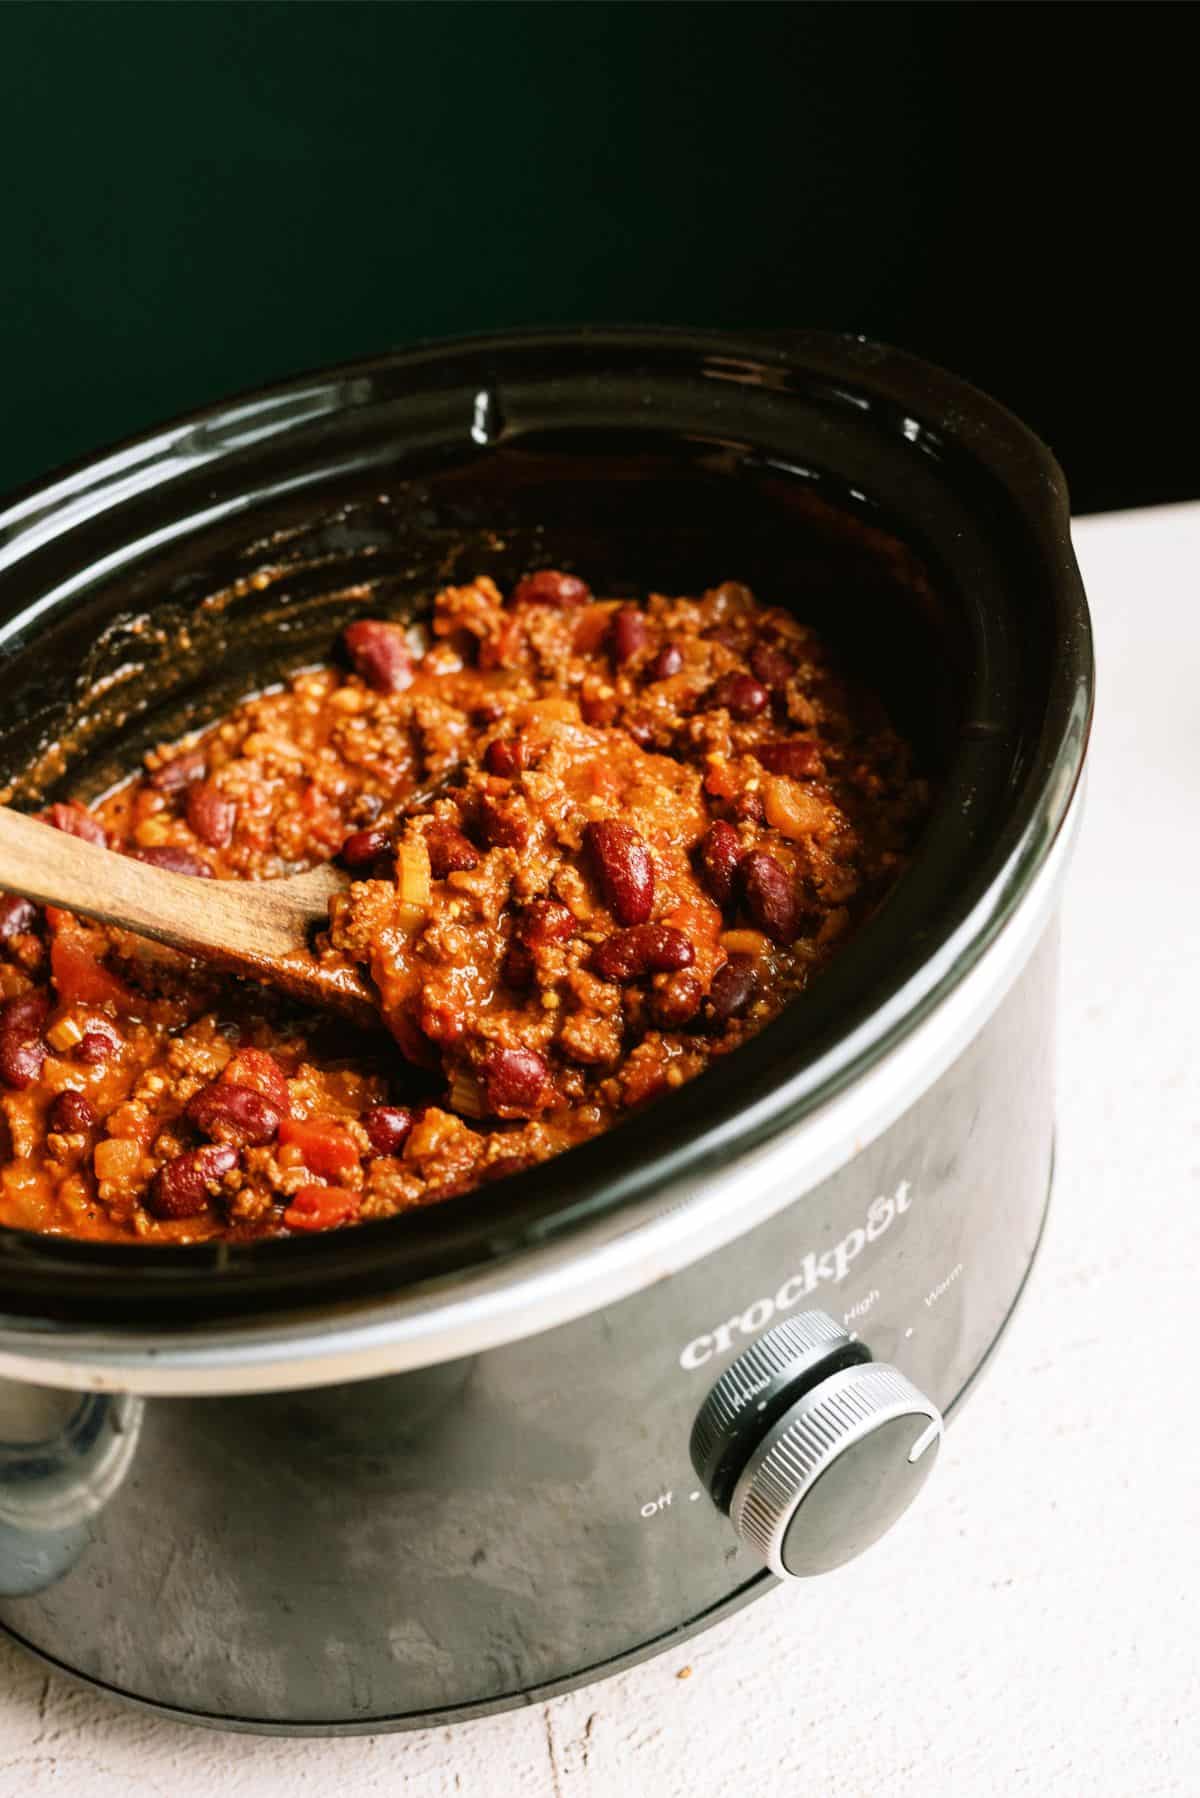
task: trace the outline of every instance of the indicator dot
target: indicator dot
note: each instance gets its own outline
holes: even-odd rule
[[[701,1493],[698,1491],[692,1491],[689,1495],[689,1501],[694,1502],[700,1499]]]
[[[759,1412],[763,1411],[766,1407],[766,1400],[760,1400],[756,1406],[756,1410]]]
[[[905,1339],[911,1338],[914,1332],[912,1327],[908,1327],[905,1332]]]

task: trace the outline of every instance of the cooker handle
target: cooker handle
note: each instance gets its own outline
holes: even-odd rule
[[[71,1569],[91,1538],[89,1523],[106,1505],[126,1479],[139,1439],[143,1401],[133,1396],[50,1389],[0,1377],[0,1597],[27,1596],[51,1586]]]

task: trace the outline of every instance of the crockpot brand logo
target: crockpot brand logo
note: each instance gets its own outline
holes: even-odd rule
[[[690,1341],[678,1358],[685,1371],[699,1368],[714,1356],[728,1352],[736,1337],[753,1335],[826,1283],[835,1285],[843,1281],[864,1248],[884,1234],[911,1206],[911,1183],[902,1180],[892,1197],[876,1197],[868,1208],[864,1225],[854,1229],[823,1254],[806,1253],[799,1269],[782,1283],[774,1295],[755,1300],[746,1310]]]

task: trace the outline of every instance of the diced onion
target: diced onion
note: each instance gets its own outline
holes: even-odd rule
[[[826,809],[819,799],[789,777],[764,775],[762,784],[767,823],[789,839],[799,840],[820,832],[827,823]]]
[[[46,1032],[46,1040],[55,1051],[63,1052],[75,1046],[82,1041],[84,1031],[74,1019],[68,1016],[60,1020]]]
[[[464,1070],[457,1070],[452,1077],[449,1093],[449,1108],[464,1116],[480,1119],[486,1111],[481,1086],[474,1076]]]
[[[402,906],[411,906],[427,911],[431,900],[431,872],[429,854],[423,835],[412,831],[398,847],[396,863],[398,900]]]
[[[532,702],[521,708],[520,717],[525,720],[537,719],[578,723],[580,716],[577,700],[565,695],[552,695],[547,698]]]
[[[98,1181],[114,1181],[130,1178],[138,1172],[142,1159],[142,1150],[138,1142],[128,1139],[115,1139],[109,1138],[96,1143],[93,1155],[93,1164],[96,1177]]]
[[[769,944],[765,936],[753,929],[734,929],[722,933],[719,941],[728,956],[742,955],[762,960],[768,953]]]

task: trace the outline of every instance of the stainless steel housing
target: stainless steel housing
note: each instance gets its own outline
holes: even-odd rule
[[[65,779],[98,785],[171,722],[313,652],[368,581],[372,605],[409,608],[443,570],[567,556],[614,579],[681,583],[718,569],[798,604],[869,661],[939,772],[940,805],[911,872],[840,965],[728,1065],[595,1144],[441,1213],[248,1252],[115,1250],[0,1234],[0,1621],[35,1651],[122,1694],[203,1720],[274,1730],[371,1729],[471,1714],[597,1676],[746,1600],[768,1581],[696,1484],[687,1439],[710,1382],[739,1351],[795,1308],[824,1308],[946,1410],[956,1403],[1000,1333],[1036,1250],[1053,1155],[1054,914],[1071,840],[1091,703],[1090,645],[1060,476],[1047,452],[1005,412],[942,373],[861,341],[798,333],[784,346],[662,332],[520,335],[386,357],[212,409],[24,495],[0,517],[0,634],[9,711],[0,733],[0,771],[31,804]],[[802,545],[813,535],[843,573],[824,590]],[[49,751],[68,731],[67,768]]]

